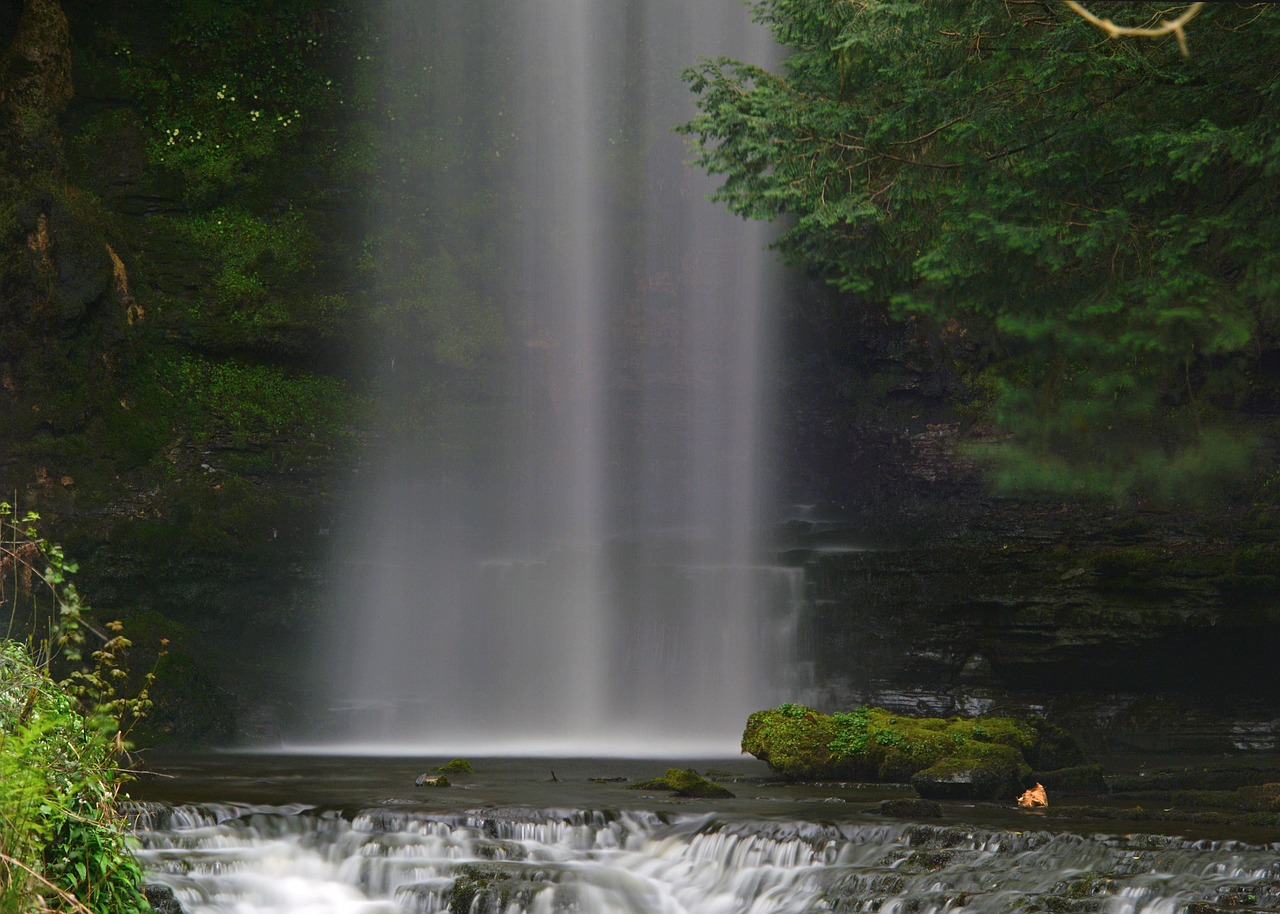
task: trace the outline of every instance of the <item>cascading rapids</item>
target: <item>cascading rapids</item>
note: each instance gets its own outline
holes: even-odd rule
[[[1102,837],[917,825],[898,823],[828,825],[719,819],[713,816],[509,809],[448,816],[379,808],[344,817],[339,814],[225,805],[174,807],[146,803],[132,810],[143,847],[138,855],[151,882],[170,887],[188,914],[268,914],[319,910],[339,914],[395,914],[455,911],[537,914],[587,910],[603,914],[675,914],[679,912],[781,914],[817,911],[1003,912],[1016,909],[1123,914],[1174,912],[1202,902],[1206,911],[1238,907],[1274,911],[1280,904],[1280,848],[1151,836]]]

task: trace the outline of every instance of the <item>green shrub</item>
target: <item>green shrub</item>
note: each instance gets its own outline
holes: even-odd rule
[[[5,787],[0,793],[0,911],[22,914],[47,910],[80,910],[76,902],[94,912],[128,914],[150,910],[141,894],[142,876],[128,845],[124,823],[114,803],[123,778],[117,764],[116,723],[110,716],[82,714],[70,693],[34,664],[25,646],[11,640],[0,643],[0,781]]]
[[[49,911],[106,912],[113,914],[141,914],[151,911],[142,894],[142,874],[130,851],[126,829],[115,802],[124,777],[117,760],[125,745],[121,721],[130,725],[146,711],[148,676],[138,697],[121,697],[117,685],[128,678],[120,663],[130,643],[119,634],[116,622],[97,633],[84,616],[80,599],[66,577],[76,570],[58,548],[39,536],[34,512],[17,521],[10,505],[0,503],[0,593],[8,619],[0,638],[0,913],[39,914]],[[50,670],[61,669],[65,678],[55,682]],[[101,641],[90,651],[90,636]]]

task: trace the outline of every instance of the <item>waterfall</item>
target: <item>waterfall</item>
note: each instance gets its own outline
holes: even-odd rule
[[[770,445],[771,304],[779,295],[765,228],[734,218],[706,199],[714,185],[686,164],[687,151],[673,128],[694,113],[680,70],[703,56],[771,57],[768,34],[737,0],[432,0],[388,0],[377,52],[383,79],[378,104],[379,203],[371,218],[373,286],[382,334],[369,344],[382,391],[368,457],[351,487],[348,519],[337,533],[328,620],[314,691],[327,713],[313,740],[503,752],[733,752],[747,714],[773,701],[789,657],[785,631],[794,608],[792,573],[764,561]]]

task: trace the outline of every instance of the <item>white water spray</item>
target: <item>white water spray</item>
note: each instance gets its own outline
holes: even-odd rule
[[[334,914],[442,914],[446,911],[516,914],[587,911],[603,914],[801,914],[818,910],[990,914],[1019,909],[1120,914],[1171,914],[1184,910],[1276,909],[1280,871],[1275,847],[1149,836],[1088,836],[885,822],[833,824],[724,820],[712,815],[507,809],[446,816],[414,811],[368,810],[352,816],[227,806],[169,807],[149,805],[136,811],[143,848],[138,855],[150,882],[170,886],[188,914],[279,914],[312,911]]]
[[[702,56],[770,57],[768,34],[736,0],[533,0],[522,4],[437,0],[399,4],[384,37],[384,79],[395,91],[384,141],[398,192],[386,192],[375,223],[401,227],[377,280],[390,312],[410,314],[379,347],[388,399],[369,467],[354,487],[352,518],[339,546],[321,694],[332,712],[324,740],[466,751],[733,752],[746,715],[772,701],[789,653],[784,634],[793,601],[792,573],[764,561],[760,532],[767,512],[770,304],[777,295],[765,230],[732,217],[705,199],[713,185],[686,165],[687,152],[673,128],[694,113],[679,71]],[[483,353],[479,369],[464,360],[476,328],[499,328],[508,345]],[[408,415],[427,425],[431,436],[398,435]]]

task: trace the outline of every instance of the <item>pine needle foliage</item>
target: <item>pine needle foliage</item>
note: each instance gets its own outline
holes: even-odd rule
[[[1062,4],[984,0],[948,3],[871,0],[759,0],[753,9],[790,53],[780,71],[729,59],[705,60],[685,72],[701,112],[685,126],[700,166],[724,179],[716,196],[735,212],[753,219],[787,218],[780,248],[789,261],[862,300],[960,344],[984,409],[1007,435],[985,455],[1003,485],[1061,492],[1181,496],[1245,476],[1255,467],[1259,442],[1234,419],[1250,404],[1260,354],[1276,346],[1280,289],[1280,8],[1261,4],[1212,4],[1193,25],[1195,52],[1183,58],[1175,38],[1109,40]],[[1096,4],[1103,14],[1138,22],[1163,10],[1158,4]]]

